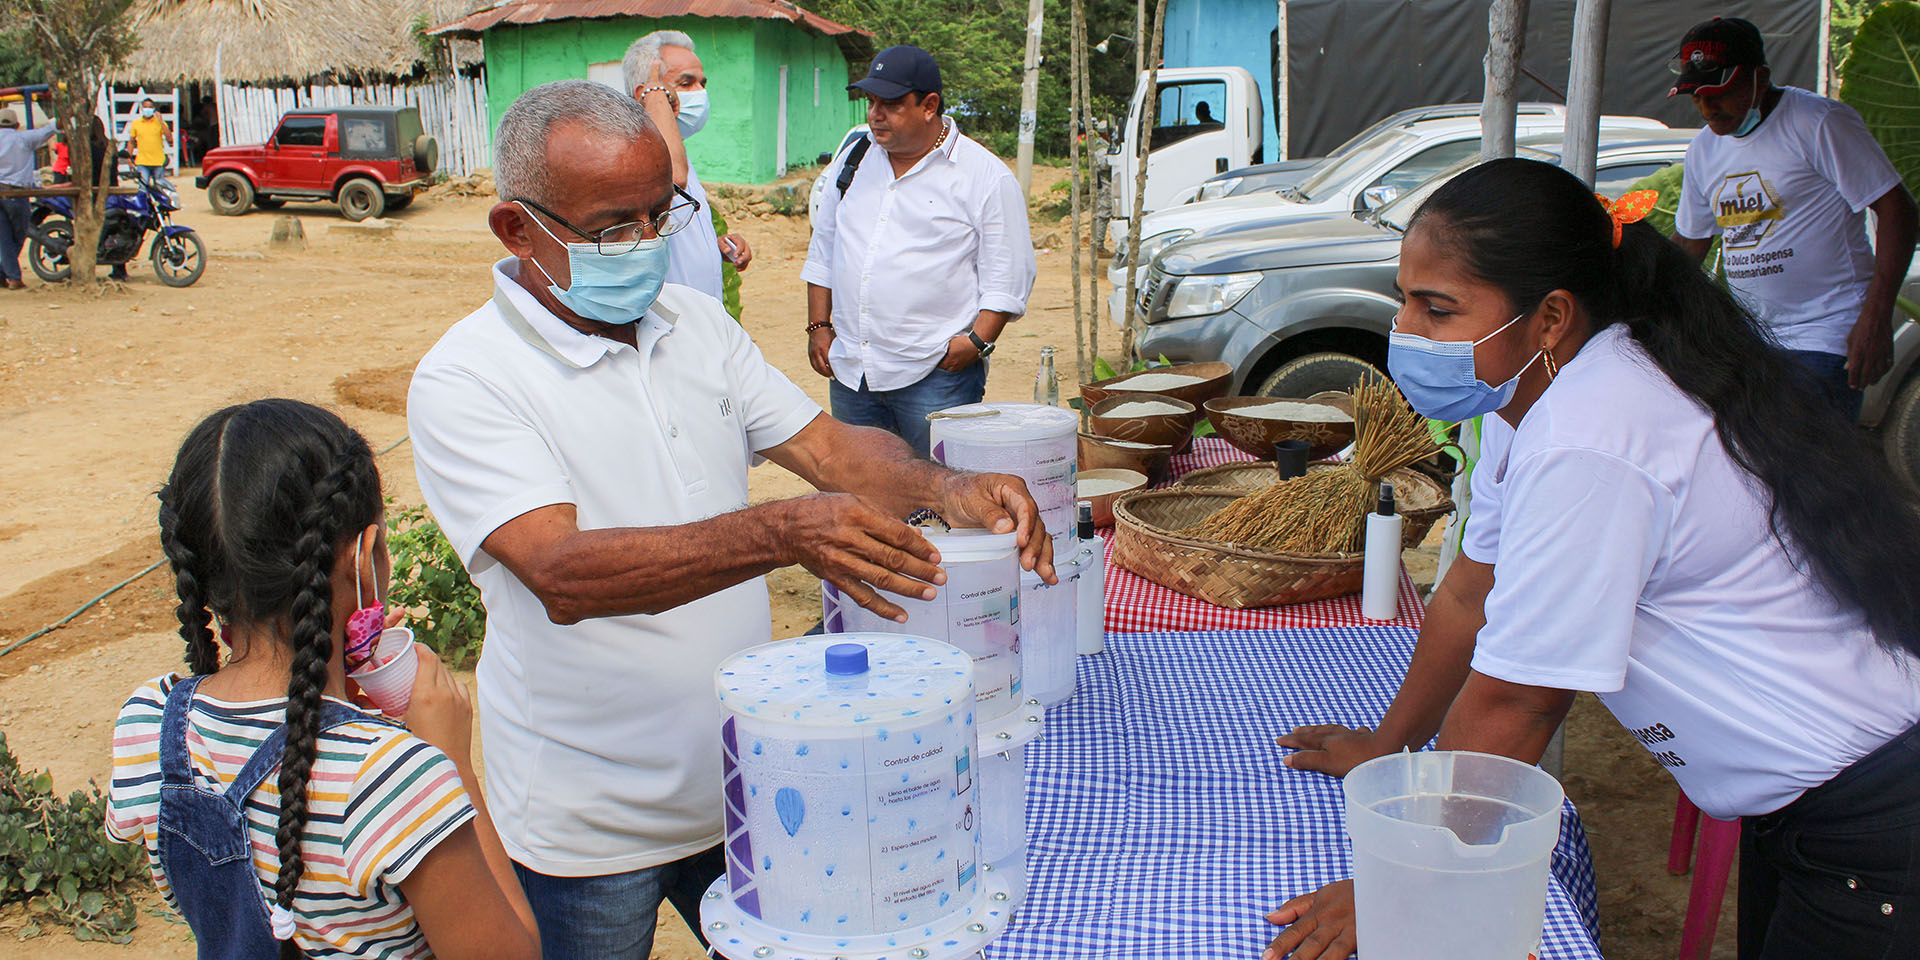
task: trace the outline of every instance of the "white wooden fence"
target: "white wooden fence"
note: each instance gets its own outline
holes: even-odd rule
[[[452,176],[462,176],[492,164],[491,130],[484,77],[455,76],[432,84],[346,86],[342,85],[261,88],[221,84],[217,93],[222,145],[264,143],[276,129],[283,114],[296,109],[360,104],[417,106],[425,132],[440,141],[440,170]]]

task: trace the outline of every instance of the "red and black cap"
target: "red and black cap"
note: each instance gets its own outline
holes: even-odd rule
[[[1758,28],[1746,19],[1717,17],[1693,26],[1683,38],[1678,56],[1669,62],[1669,67],[1678,78],[1667,96],[1688,95],[1714,96],[1724,92],[1736,79],[1741,68],[1754,69],[1766,65],[1763,42]]]

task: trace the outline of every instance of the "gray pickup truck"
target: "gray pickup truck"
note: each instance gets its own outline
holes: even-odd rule
[[[1386,339],[1398,306],[1393,294],[1401,235],[1410,216],[1434,189],[1474,162],[1470,160],[1449,169],[1378,209],[1302,222],[1200,234],[1166,247],[1151,261],[1136,306],[1145,323],[1139,342],[1140,354],[1182,362],[1219,360],[1234,365],[1234,393],[1297,397],[1349,386],[1367,371],[1385,370]],[[1860,425],[1879,430],[1891,463],[1910,480],[1920,485],[1920,323],[1901,317],[1896,324],[1894,368],[1865,396]],[[1615,197],[1640,179],[1682,159],[1691,131],[1652,136],[1625,131],[1602,137],[1595,190]],[[1519,155],[1558,163],[1558,136],[1523,139]],[[1920,272],[1911,272],[1902,291],[1909,301],[1920,301]]]

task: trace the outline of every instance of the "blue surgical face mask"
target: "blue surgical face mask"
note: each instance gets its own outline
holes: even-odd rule
[[[1474,348],[1500,334],[1527,315],[1521,314],[1479,340],[1471,342],[1437,341],[1396,331],[1389,334],[1388,371],[1415,411],[1428,418],[1451,423],[1459,422],[1499,410],[1512,401],[1521,375],[1540,356],[1538,352],[1511,378],[1497,387],[1482,382],[1475,373]]]
[[[547,289],[566,307],[579,316],[612,325],[630,324],[641,318],[654,303],[663,285],[670,261],[670,255],[665,238],[655,237],[641,240],[633,250],[613,256],[602,255],[594,242],[564,243],[568,256],[570,283],[566,289],[550,283]],[[523,204],[530,218],[556,242],[562,242]],[[542,269],[551,280],[551,272]]]
[[[703,128],[708,119],[710,106],[708,90],[703,89],[678,91],[679,110],[676,119],[679,132],[683,139],[693,136]]]
[[[1754,95],[1749,109],[1743,118],[1741,123],[1731,135],[1737,138],[1743,138],[1749,135],[1761,122],[1764,116],[1761,107],[1762,96],[1757,83],[1757,71],[1753,75],[1753,87]]]
[[[141,108],[140,112],[143,117],[152,117],[156,114],[156,109],[150,106],[146,106]]]

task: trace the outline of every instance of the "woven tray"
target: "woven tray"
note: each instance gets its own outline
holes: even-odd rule
[[[1401,468],[1389,473],[1386,479],[1394,485],[1397,509],[1403,518],[1403,547],[1412,548],[1424,541],[1434,524],[1453,511],[1454,507],[1447,490],[1431,477],[1409,468]],[[1277,481],[1277,474],[1271,460],[1233,463],[1192,471],[1177,481],[1176,488],[1206,488],[1244,493],[1261,489]],[[1330,469],[1334,464],[1310,464],[1309,470]]]
[[[1171,590],[1231,609],[1247,609],[1307,602],[1355,593],[1362,587],[1363,555],[1356,553],[1314,557],[1257,553],[1188,538],[1177,533],[1245,495],[1244,491],[1178,488],[1138,491],[1123,495],[1115,502],[1116,532],[1111,548],[1115,564]]]

